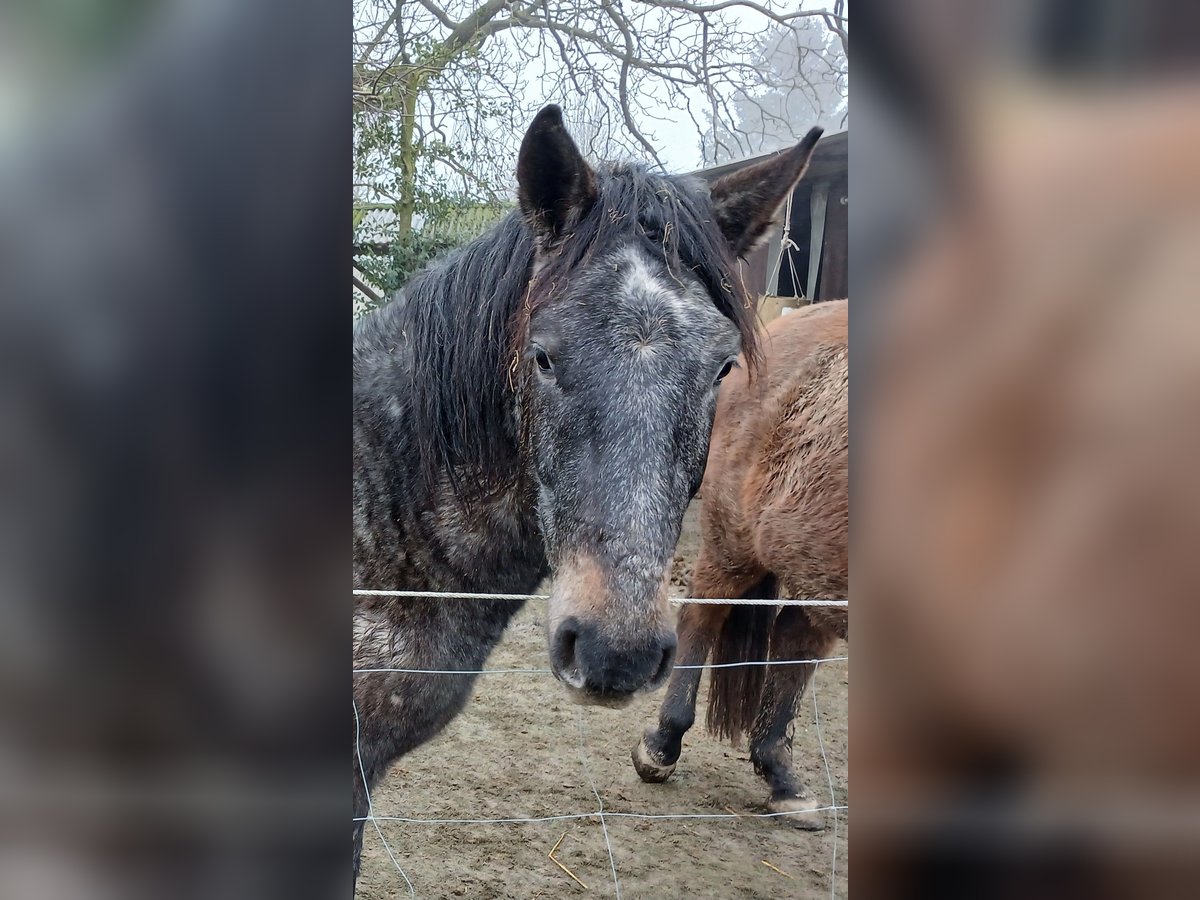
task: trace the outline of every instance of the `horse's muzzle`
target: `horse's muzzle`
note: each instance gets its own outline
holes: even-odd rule
[[[555,676],[573,690],[574,699],[586,704],[620,706],[630,701],[637,691],[657,688],[668,678],[674,662],[677,640],[673,630],[651,629],[633,641],[614,642],[607,637],[603,628],[595,623],[571,616],[562,621],[550,638],[550,655]]]

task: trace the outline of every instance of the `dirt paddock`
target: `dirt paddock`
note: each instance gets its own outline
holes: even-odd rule
[[[580,708],[570,702],[550,675],[507,674],[482,676],[464,713],[438,738],[400,762],[373,793],[375,815],[431,819],[530,818],[597,811],[596,789],[607,811],[648,814],[765,812],[766,787],[753,773],[746,751],[715,742],[699,724],[686,737],[678,771],[667,785],[643,785],[631,766],[629,752],[655,715],[664,691],[640,698],[627,709]],[[846,896],[847,813],[838,814],[835,877],[833,819],[825,832],[803,832],[781,818],[673,819],[606,818],[621,896],[626,900],[690,898],[773,900]],[[382,822],[379,826],[421,900],[452,898],[485,900],[616,896],[604,833],[596,817],[543,823],[447,825]],[[802,698],[795,724],[795,766],[813,796],[828,803],[830,775],[837,805],[846,805],[848,667],[844,661],[819,666],[814,683],[829,774],[822,759],[811,695]],[[520,614],[489,661],[487,668],[547,668],[542,602],[530,602]],[[358,896],[364,900],[410,897],[409,890],[370,824],[366,830]],[[686,519],[672,582],[677,596],[684,595],[696,546],[696,501]],[[586,886],[577,883],[547,856],[561,838],[555,857]],[[707,686],[701,690],[698,719],[703,720]]]

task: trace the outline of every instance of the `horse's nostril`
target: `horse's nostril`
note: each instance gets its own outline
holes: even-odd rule
[[[578,622],[573,617],[564,621],[557,629],[553,640],[551,657],[554,667],[560,674],[564,674],[576,668],[576,649],[579,633]]]
[[[668,678],[672,670],[677,647],[677,641],[673,633],[670,640],[666,642],[659,667],[647,686],[652,689],[658,687]]]

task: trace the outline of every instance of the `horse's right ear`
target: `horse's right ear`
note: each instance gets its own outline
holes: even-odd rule
[[[583,217],[596,199],[595,175],[582,156],[563,124],[561,109],[556,105],[548,105],[539,112],[523,138],[518,160],[517,174],[520,208],[542,248],[553,245],[573,225]]]

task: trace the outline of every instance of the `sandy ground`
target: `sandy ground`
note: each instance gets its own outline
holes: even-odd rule
[[[481,677],[467,710],[438,738],[400,762],[373,794],[376,815],[431,819],[540,817],[597,811],[597,791],[606,811],[648,814],[765,812],[766,788],[753,772],[745,750],[717,743],[699,725],[688,734],[677,773],[666,785],[643,785],[630,764],[629,751],[656,716],[662,690],[618,711],[572,705],[550,675],[508,674]],[[847,815],[844,811],[823,833],[802,832],[779,818],[680,819],[676,820],[605,819],[621,895],[626,900],[687,898],[772,899],[846,897]],[[617,897],[602,823],[594,817],[545,823],[445,825],[380,822],[383,833],[420,899]],[[811,696],[803,697],[795,724],[795,765],[813,796],[828,801],[830,777],[837,805],[847,804],[847,663],[825,663],[816,673],[815,693],[830,774],[823,763]],[[542,602],[525,607],[487,664],[489,668],[547,668]],[[367,826],[358,895],[363,900],[410,897],[409,889],[372,828]],[[696,548],[696,501],[685,522],[673,578],[677,595],[683,596]],[[556,856],[586,887],[575,882],[547,857],[561,837]],[[707,690],[702,688],[697,718],[702,722]]]

